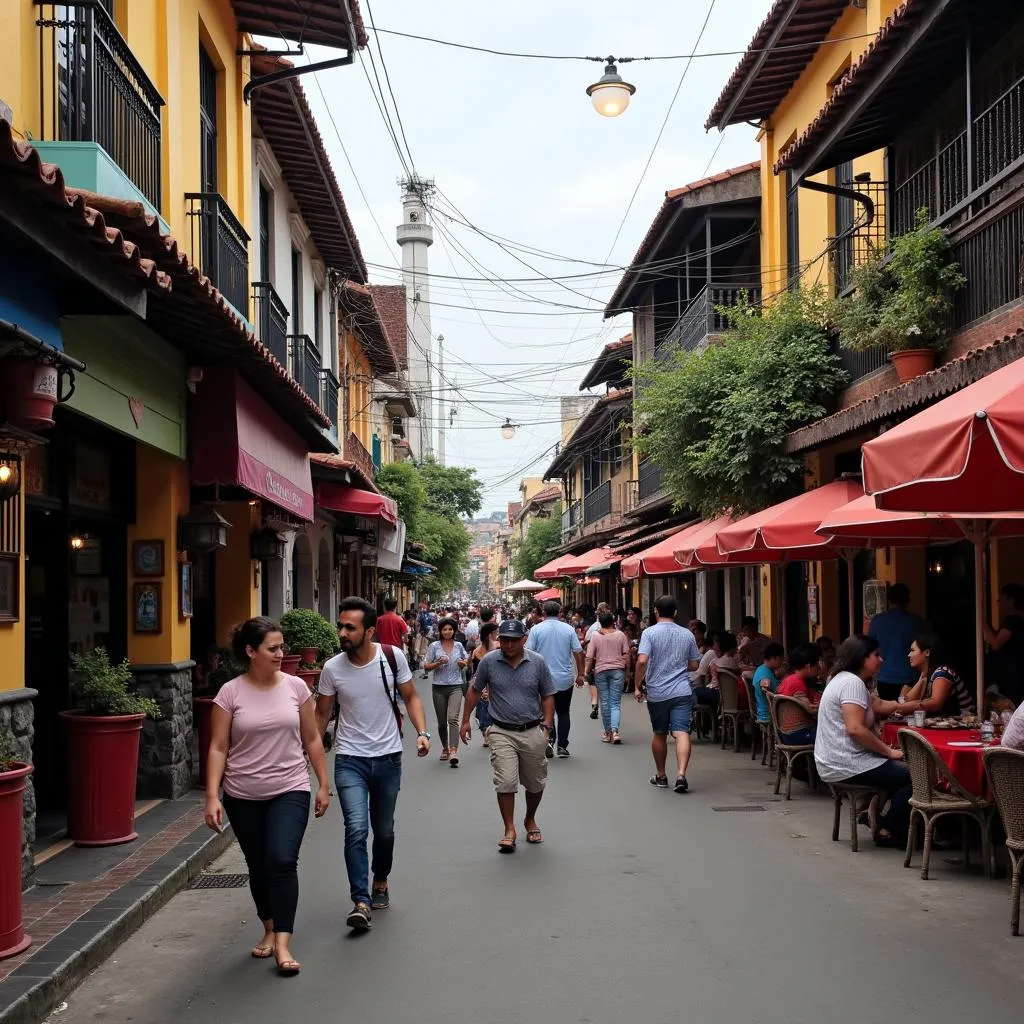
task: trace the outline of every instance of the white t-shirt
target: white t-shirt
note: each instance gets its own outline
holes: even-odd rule
[[[321,673],[318,689],[319,694],[335,697],[339,708],[339,715],[335,746],[340,754],[364,757],[377,757],[402,751],[402,742],[390,697],[395,686],[411,681],[412,675],[405,656],[400,648],[393,648],[397,669],[397,681],[379,645],[374,643],[375,657],[365,666],[353,666],[346,653],[342,653],[328,660]],[[386,691],[381,672],[382,666],[388,686]]]
[[[865,723],[869,729],[874,723],[869,691],[863,680],[852,672],[840,672],[830,680],[823,692],[818,712],[814,755],[819,777],[827,783],[841,782],[886,763],[886,758],[863,747],[847,734],[842,708],[842,704],[853,704],[866,709]]]
[[[708,685],[710,681],[711,669],[711,664],[716,660],[717,656],[712,646],[704,654],[701,659],[693,681],[699,685]]]
[[[601,623],[599,619],[595,619],[587,628],[587,635],[583,638],[587,641],[588,645],[593,638],[595,633],[601,628]]]
[[[479,640],[480,626],[479,620],[474,618],[469,620],[465,629],[465,634],[468,641]]]

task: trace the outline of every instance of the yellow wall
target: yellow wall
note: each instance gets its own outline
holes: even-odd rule
[[[216,585],[217,635],[219,642],[226,643],[236,625],[257,614],[259,610],[259,591],[255,584],[254,565],[251,556],[251,534],[259,519],[259,508],[250,506],[246,500],[219,505],[217,510],[233,527],[227,531],[227,547],[216,553]]]
[[[0,623],[0,664],[3,668],[0,672],[0,691],[18,689],[25,686],[25,628],[24,620],[25,598],[25,564],[23,556],[18,563],[18,576],[19,614],[17,623]],[[23,474],[20,500],[21,527],[19,532],[23,540],[22,552],[24,553],[25,522],[24,515],[24,476]]]
[[[136,522],[127,530],[129,576],[128,583],[128,653],[130,661],[140,664],[163,664],[189,659],[189,621],[180,616],[180,574],[176,558],[179,515],[187,513],[189,505],[189,483],[186,463],[158,450],[141,444],[136,446]],[[133,632],[133,613],[132,600],[133,584],[144,580],[133,577],[132,545],[136,539],[163,539],[165,571],[162,581],[162,631],[158,634],[137,634]]]
[[[368,359],[357,337],[349,333],[344,333],[342,337],[341,362],[343,374],[342,386],[347,395],[348,426],[368,451],[372,451],[373,420],[372,381],[373,373]]]

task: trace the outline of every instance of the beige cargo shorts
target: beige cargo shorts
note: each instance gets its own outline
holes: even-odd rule
[[[546,787],[548,769],[545,751],[548,736],[545,729],[540,725],[526,732],[506,731],[494,723],[489,732],[490,755],[495,790],[499,793],[516,793],[521,785],[528,793],[539,793]]]

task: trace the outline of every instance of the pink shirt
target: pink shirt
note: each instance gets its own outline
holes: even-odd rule
[[[620,670],[625,668],[630,650],[629,642],[622,632],[616,630],[607,634],[602,631],[598,631],[591,636],[587,651],[587,661],[594,672],[601,672],[611,670]]]
[[[233,678],[221,687],[213,702],[231,715],[230,741],[223,781],[223,792],[237,799],[266,800],[286,792],[310,791],[311,787],[301,739],[300,709],[312,696],[304,680],[284,674],[281,681],[269,690],[260,689],[241,676]]]

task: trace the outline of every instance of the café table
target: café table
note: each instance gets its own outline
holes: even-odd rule
[[[969,792],[979,797],[985,795],[985,778],[983,764],[983,752],[986,748],[979,741],[979,729],[955,729],[918,728],[906,722],[886,722],[882,727],[882,740],[895,749],[899,746],[898,734],[900,729],[909,728],[931,743],[956,780]],[[969,742],[972,746],[960,746]]]

